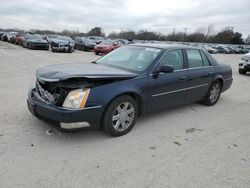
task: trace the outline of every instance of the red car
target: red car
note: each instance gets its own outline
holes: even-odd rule
[[[118,41],[108,40],[104,40],[106,41],[103,41],[99,44],[98,44],[94,47],[94,51],[96,55],[101,54],[106,54],[119,47],[123,44],[122,42]]]
[[[22,45],[22,42],[24,38],[24,34],[18,34],[17,36],[16,34],[15,40],[15,44],[20,45]]]

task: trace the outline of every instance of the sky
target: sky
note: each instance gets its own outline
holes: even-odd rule
[[[28,30],[31,29],[46,29],[58,31],[66,30],[77,30],[81,32],[87,32],[93,27],[97,26],[102,27],[105,33],[109,33],[113,31],[129,30],[129,29],[137,31],[144,30],[159,32],[166,34],[172,33],[174,28],[178,32],[183,32],[186,27],[188,33],[198,30],[205,30],[211,24],[215,33],[228,26],[232,26],[234,30],[242,33],[245,38],[250,32],[250,0],[0,0],[0,28],[15,28]]]

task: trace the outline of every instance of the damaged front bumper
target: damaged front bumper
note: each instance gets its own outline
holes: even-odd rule
[[[250,71],[250,62],[244,63],[246,62],[240,62],[239,65],[239,69],[245,70],[246,71]]]
[[[81,109],[69,109],[61,107],[57,107],[43,102],[36,93],[36,89],[34,88],[29,91],[27,102],[28,108],[31,113],[38,118],[43,120],[52,124],[57,128],[62,129],[60,130],[67,131],[74,130],[74,131],[92,127],[93,128],[97,128],[100,126],[103,109],[102,106],[98,106],[88,107]]]

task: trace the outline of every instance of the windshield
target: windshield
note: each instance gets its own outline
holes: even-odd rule
[[[50,35],[46,37],[49,39],[53,39],[59,37],[56,35]]]
[[[55,39],[62,40],[69,42],[73,42],[73,40],[69,37],[68,37],[59,36]]]
[[[39,35],[27,35],[26,34],[27,38],[32,39],[38,39],[43,40],[43,38]]]
[[[103,41],[99,44],[108,45],[113,45],[114,41],[110,40],[105,40],[107,41]]]
[[[162,49],[147,47],[126,46],[117,49],[104,56],[98,60],[97,59],[96,63],[122,69],[128,70],[134,72],[142,72],[146,70],[153,62],[160,53]]]
[[[81,40],[84,42],[90,43],[94,43],[93,42],[91,39],[82,37],[81,36]]]
[[[14,35],[18,34],[18,32],[10,32],[10,35]]]

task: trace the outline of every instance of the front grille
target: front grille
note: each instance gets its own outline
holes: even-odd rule
[[[53,42],[52,41],[51,46],[55,47],[59,47],[59,44]]]
[[[56,82],[44,82],[37,80],[36,83],[36,90],[40,97],[47,103],[52,104],[58,106],[62,106],[64,100],[68,94],[69,92],[70,91],[62,87],[59,86],[58,87]]]
[[[70,45],[66,44],[60,44],[59,47],[68,47]]]
[[[43,43],[34,43],[34,47],[36,48],[43,49],[47,49],[48,47],[48,45]]]
[[[55,99],[53,95],[48,91],[43,88],[39,82],[38,80],[36,83],[36,89],[41,98],[50,103],[55,103]]]

